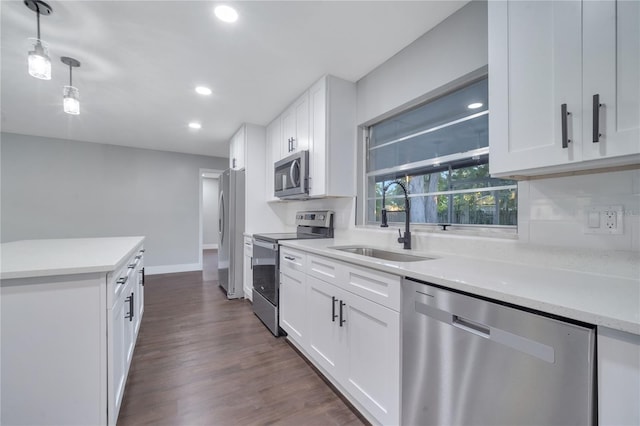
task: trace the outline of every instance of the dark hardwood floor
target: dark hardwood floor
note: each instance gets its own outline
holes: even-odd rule
[[[243,300],[227,300],[217,281],[217,253],[208,249],[205,253],[205,271],[148,276],[145,281],[145,311],[125,391],[118,422],[119,426],[147,424],[162,425],[246,425],[269,424],[296,425],[360,425],[364,423],[323,380],[315,370],[282,338],[274,338],[252,312],[250,302]]]

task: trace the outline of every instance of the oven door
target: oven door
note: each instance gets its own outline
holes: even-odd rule
[[[265,241],[253,238],[253,256],[252,260],[253,276],[253,288],[275,306],[278,306],[278,286],[279,282],[278,271],[278,244]]]

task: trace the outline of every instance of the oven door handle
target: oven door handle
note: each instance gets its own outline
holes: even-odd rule
[[[273,243],[268,242],[264,242],[259,240],[254,239],[253,241],[253,245],[256,246],[269,249],[275,251],[277,251],[278,247],[278,245]]]

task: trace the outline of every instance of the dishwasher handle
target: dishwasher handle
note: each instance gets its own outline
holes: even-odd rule
[[[491,334],[490,327],[486,325],[461,317],[457,315],[452,315],[452,320],[451,322],[453,326],[463,330],[485,338],[490,338]]]

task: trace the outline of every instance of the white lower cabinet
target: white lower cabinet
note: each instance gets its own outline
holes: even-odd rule
[[[280,251],[280,258],[279,319],[280,327],[288,333],[290,339],[295,341],[300,346],[306,346],[307,332],[307,319],[308,315],[307,310],[306,294],[307,288],[305,271],[306,257],[305,253],[288,248],[282,247]]]
[[[287,332],[291,339],[304,346],[305,345],[306,333],[307,314],[305,306],[306,293],[305,276],[303,273],[295,271],[287,271],[280,274],[280,327]]]
[[[308,352],[315,362],[336,379],[340,379],[340,358],[343,358],[343,348],[340,341],[341,336],[339,323],[340,319],[340,301],[344,294],[339,288],[311,276],[307,276],[308,290],[308,296],[307,300],[308,306]]]
[[[244,252],[243,275],[243,292],[246,299],[252,300],[253,278],[252,259],[253,255],[253,251],[252,238],[245,235],[244,240]]]
[[[598,385],[598,424],[603,426],[640,425],[640,335],[632,334],[605,328],[599,326],[597,339]]]
[[[124,297],[118,297],[113,307],[109,312],[108,335],[108,345],[109,350],[108,369],[109,375],[108,379],[109,409],[109,419],[116,417],[120,407],[124,391],[128,369],[128,359],[130,343],[130,327],[128,324],[127,311],[129,304]],[[123,293],[129,291],[128,287],[123,289]]]
[[[293,340],[345,395],[372,422],[382,424],[400,424],[400,315],[392,301],[390,307],[351,291],[354,281],[353,277],[358,276],[358,288],[380,287],[380,277],[370,283],[365,282],[368,271],[374,279],[378,274],[390,283],[393,276],[368,270],[361,267],[309,254],[302,260],[306,263],[305,274],[283,268],[281,275],[281,291],[280,295],[281,325],[289,334],[289,339]],[[401,277],[395,277],[398,291]],[[389,302],[388,298],[382,297],[383,302]]]
[[[313,277],[308,277],[309,343],[309,353],[313,360],[342,385],[351,397],[359,403],[381,424],[399,424],[400,388],[400,322],[399,313],[371,301]]]
[[[343,316],[343,335],[341,345],[345,351],[342,381],[348,392],[359,402],[381,423],[386,425],[399,424],[400,390],[400,317],[398,313],[361,297],[346,292],[346,297]]]

